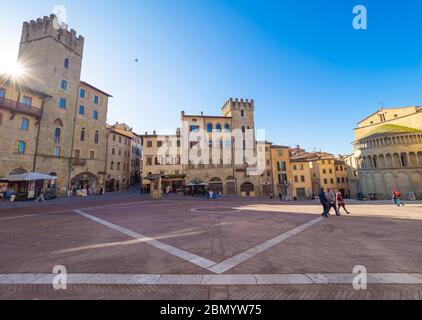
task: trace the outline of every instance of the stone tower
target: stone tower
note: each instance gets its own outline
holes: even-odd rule
[[[246,129],[255,129],[254,120],[254,100],[234,99],[230,98],[223,107],[222,110],[223,116],[232,117],[232,129],[242,129],[243,126]]]
[[[82,36],[77,37],[73,29],[68,32],[66,24],[57,29],[56,16],[51,15],[35,21],[24,22],[18,56],[18,61],[26,68],[32,87],[46,93],[52,97],[44,105],[41,122],[35,170],[48,173],[56,173],[58,177],[58,188],[67,187],[69,183],[70,170],[72,159],[73,140],[77,102],[80,80],[84,43],[84,39]],[[58,140],[55,134],[56,128],[60,128],[60,136]]]

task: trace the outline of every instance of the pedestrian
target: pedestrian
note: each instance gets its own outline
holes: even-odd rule
[[[282,198],[282,194],[280,192],[279,195],[280,201],[284,200]]]
[[[324,218],[328,218],[328,199],[325,192],[324,188],[321,188],[320,191],[319,195],[319,199],[323,207],[323,211],[322,215]]]
[[[270,194],[270,199],[272,200],[274,197],[272,191]]]
[[[399,191],[395,190],[393,192],[393,201],[395,205],[399,207],[401,206],[405,206],[404,202],[401,199],[401,193]]]
[[[330,212],[332,208],[334,208],[336,215],[336,216],[340,216],[340,214],[337,207],[336,202],[336,196],[334,190],[330,190],[327,196],[328,200],[328,215],[330,215]]]
[[[341,192],[337,192],[336,197],[337,204],[338,208],[338,212],[340,213],[340,209],[343,208],[348,215],[351,213],[347,210],[345,202],[343,196]]]
[[[36,198],[35,202],[39,202],[40,201],[45,202],[44,195],[42,190],[40,190],[40,194],[39,194],[38,198]]]
[[[218,197],[218,198],[220,201],[223,200],[223,196],[221,191],[220,190]]]

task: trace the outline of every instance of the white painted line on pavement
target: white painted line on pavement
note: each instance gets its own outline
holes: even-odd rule
[[[355,274],[350,274],[346,273],[344,274],[242,274],[218,275],[171,275],[147,274],[67,274],[67,284],[72,285],[84,285],[88,284],[95,285],[111,284],[118,285],[199,285],[203,286],[220,285],[331,285],[340,284],[344,285],[348,284],[352,285]],[[422,273],[418,274],[400,273],[372,273],[368,275],[368,284],[418,285],[422,285]],[[0,285],[26,284],[45,285],[52,285],[56,274],[2,274],[0,277]]]
[[[315,219],[300,226],[278,236],[241,253],[207,269],[215,273],[220,274],[224,273],[242,263],[243,263],[259,254],[264,252],[271,248],[292,237],[293,236],[298,234],[323,221],[325,219],[321,217]]]
[[[194,264],[203,268],[209,268],[217,263],[199,256],[177,248],[159,241],[147,236],[145,236],[133,231],[117,225],[91,215],[87,214],[80,210],[75,210],[73,211],[86,218],[103,225],[111,229],[119,232],[135,239],[139,241],[154,247],[177,257],[190,262]]]

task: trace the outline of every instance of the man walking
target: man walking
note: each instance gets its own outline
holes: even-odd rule
[[[324,218],[328,218],[329,205],[328,204],[328,199],[325,192],[324,188],[321,188],[319,195],[319,199],[323,207],[323,211],[322,215]]]
[[[340,214],[337,207],[336,200],[336,196],[334,190],[330,190],[328,194],[328,215],[329,215],[332,208],[334,208],[336,215],[336,216],[340,216]]]

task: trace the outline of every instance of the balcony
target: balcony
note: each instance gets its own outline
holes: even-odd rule
[[[8,110],[14,114],[21,113],[21,114],[30,115],[35,117],[40,118],[42,114],[41,109],[36,107],[27,105],[19,102],[1,97],[0,98],[0,109],[4,109]]]
[[[87,162],[88,161],[81,159],[77,158],[73,158],[75,159],[72,159],[72,165],[77,166],[85,166]]]

